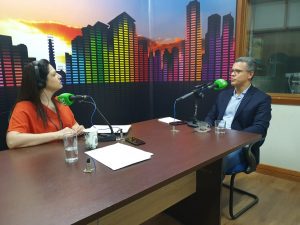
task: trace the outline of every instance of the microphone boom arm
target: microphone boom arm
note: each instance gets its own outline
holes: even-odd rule
[[[192,95],[200,95],[200,96],[202,95],[202,91],[203,91],[209,87],[209,86],[213,84],[211,81],[210,83],[206,84],[201,84],[194,87],[196,88],[192,91],[180,97],[175,100],[177,102],[185,99]]]

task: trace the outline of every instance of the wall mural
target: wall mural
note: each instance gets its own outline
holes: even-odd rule
[[[172,103],[175,97],[188,90],[196,83],[211,81],[218,78],[230,79],[229,72],[234,60],[235,43],[234,30],[236,4],[235,0],[150,0],[146,1],[136,0],[91,0],[65,1],[54,0],[48,5],[42,5],[36,0],[21,1],[13,0],[1,3],[0,32],[0,113],[8,112],[14,103],[17,90],[21,84],[22,74],[22,67],[27,63],[37,59],[47,58],[59,73],[63,75],[64,91],[72,91],[93,94],[96,100],[111,116],[111,120],[123,123],[159,116],[170,112]],[[127,100],[128,105],[138,103],[140,112],[132,106],[125,110],[112,105],[117,102],[123,107]],[[120,110],[124,111],[122,115],[118,114]],[[127,119],[135,114],[135,118]],[[167,105],[168,109],[162,109]],[[111,110],[116,111],[115,115]]]

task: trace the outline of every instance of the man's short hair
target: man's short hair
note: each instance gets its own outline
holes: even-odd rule
[[[252,57],[240,57],[236,59],[235,62],[243,62],[247,64],[248,70],[248,71],[252,71],[255,72],[256,68],[256,62],[254,58]]]

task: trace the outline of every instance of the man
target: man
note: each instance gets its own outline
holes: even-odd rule
[[[231,75],[231,85],[234,87],[224,91],[219,94],[215,103],[205,119],[210,125],[213,125],[215,120],[226,120],[226,129],[231,129],[261,134],[263,138],[266,136],[271,116],[271,100],[270,96],[256,88],[251,83],[252,79],[254,75],[256,66],[255,61],[252,57],[239,57],[233,65]],[[239,149],[232,153],[231,153],[223,159],[223,170],[226,175],[226,171],[231,170],[236,165],[245,160],[245,149]],[[254,146],[253,145],[252,151],[258,163],[259,160],[259,148],[263,142],[262,141]]]

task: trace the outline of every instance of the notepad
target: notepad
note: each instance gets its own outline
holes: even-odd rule
[[[87,154],[96,160],[105,165],[113,170],[115,170],[137,163],[146,160],[150,159],[153,154],[154,153],[147,152],[134,147],[119,143],[118,143],[111,145],[85,152]]]
[[[90,128],[88,128],[83,131],[86,132],[90,129],[95,129],[93,128],[97,129],[98,133],[102,134],[111,133],[110,129],[108,125],[94,125]],[[131,127],[131,125],[112,125],[113,132],[115,133],[119,133],[120,131],[121,128],[124,134],[128,133],[128,132]]]
[[[168,123],[169,124],[171,122],[177,122],[181,120],[175,119],[172,117],[163,117],[165,118],[161,118],[157,120],[161,122]]]

